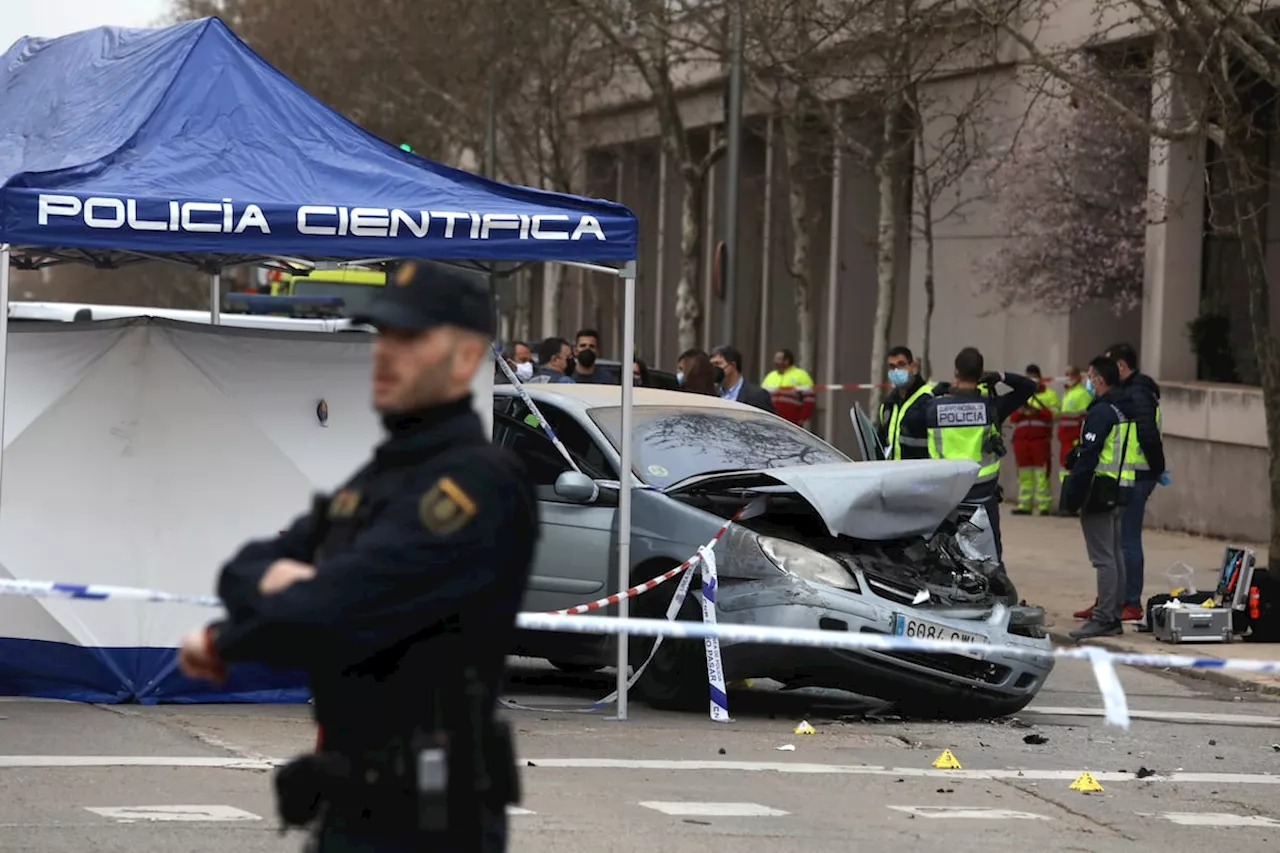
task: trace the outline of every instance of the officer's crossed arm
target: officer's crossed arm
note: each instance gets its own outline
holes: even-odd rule
[[[210,627],[212,650],[221,661],[254,661],[278,667],[340,666],[356,663],[443,620],[499,581],[511,532],[502,530],[503,521],[515,517],[518,488],[483,465],[472,464],[427,483],[425,488],[399,498],[356,538],[351,548],[318,563],[314,579],[295,582],[277,594],[260,596],[250,611]]]
[[[234,615],[252,606],[259,596],[259,586],[268,570],[276,561],[286,559],[309,564],[313,558],[311,551],[313,541],[314,519],[311,513],[297,518],[288,529],[275,538],[251,541],[223,566],[217,586],[217,593],[230,613]]]
[[[1082,426],[1079,444],[1072,451],[1074,460],[1062,487],[1061,504],[1067,511],[1076,511],[1082,507],[1087,496],[1105,443],[1117,421],[1114,411],[1110,405],[1094,405],[1089,411]]]

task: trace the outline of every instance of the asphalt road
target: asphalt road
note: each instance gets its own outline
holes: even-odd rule
[[[633,702],[629,721],[546,709],[585,704],[609,692],[609,676],[568,677],[522,661],[510,684],[509,698],[542,709],[508,711],[518,728],[526,797],[513,821],[513,851],[735,851],[846,851],[853,849],[1003,853],[1127,850],[1135,841],[1151,848],[1274,852],[1280,842],[1280,745],[1280,703],[1268,698],[1149,672],[1121,671],[1130,704],[1139,718],[1128,732],[1105,726],[1091,673],[1083,664],[1063,662],[1033,706],[1016,720],[959,725],[914,723],[866,715],[875,707],[848,695],[812,692],[782,693],[763,686],[731,693],[732,724],[713,724],[703,716],[656,713]],[[307,706],[231,706],[99,707],[47,702],[0,701],[0,848],[9,853],[147,853],[299,850],[302,836],[277,834],[267,761],[310,749],[314,736]],[[1087,795],[1068,789],[1085,769],[1097,775],[1105,790]],[[943,749],[951,749],[963,768],[949,771],[930,766]],[[814,725],[816,735],[793,734],[801,718]]]

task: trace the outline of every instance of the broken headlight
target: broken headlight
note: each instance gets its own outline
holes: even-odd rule
[[[850,572],[836,560],[807,547],[790,541],[767,536],[758,536],[758,544],[763,554],[782,571],[808,581],[858,592],[858,586]]]

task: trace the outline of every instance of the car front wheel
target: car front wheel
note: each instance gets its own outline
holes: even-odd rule
[[[653,708],[661,710],[692,711],[704,710],[708,707],[709,693],[704,640],[679,640],[666,638],[634,687],[635,694]],[[663,619],[678,585],[674,578],[670,583],[671,589],[664,594],[659,589],[637,599],[633,609],[637,617]],[[650,654],[655,638],[633,637],[629,639],[629,657],[633,669],[641,666]],[[676,617],[679,621],[697,622],[701,620],[701,607],[691,588]]]

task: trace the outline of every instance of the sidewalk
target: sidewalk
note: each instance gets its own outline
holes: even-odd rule
[[[1072,617],[1072,613],[1092,603],[1095,597],[1095,573],[1086,555],[1078,519],[1011,515],[1012,505],[1005,503],[1001,516],[1005,563],[1022,599],[1046,609],[1048,627],[1058,644],[1072,643],[1065,635],[1081,623]],[[1195,583],[1197,590],[1213,592],[1226,541],[1149,529],[1144,532],[1144,602],[1150,596],[1171,591],[1164,572],[1180,561],[1196,570]],[[1124,636],[1089,642],[1116,651],[1193,655],[1204,657],[1280,661],[1280,644],[1234,642],[1230,644],[1203,643],[1171,644],[1158,642],[1151,633],[1139,633],[1127,623]],[[1280,677],[1262,674],[1202,672],[1196,674],[1217,681],[1247,685],[1267,693],[1280,693]],[[1266,565],[1266,546],[1254,543],[1232,542],[1254,548],[1259,565]]]

